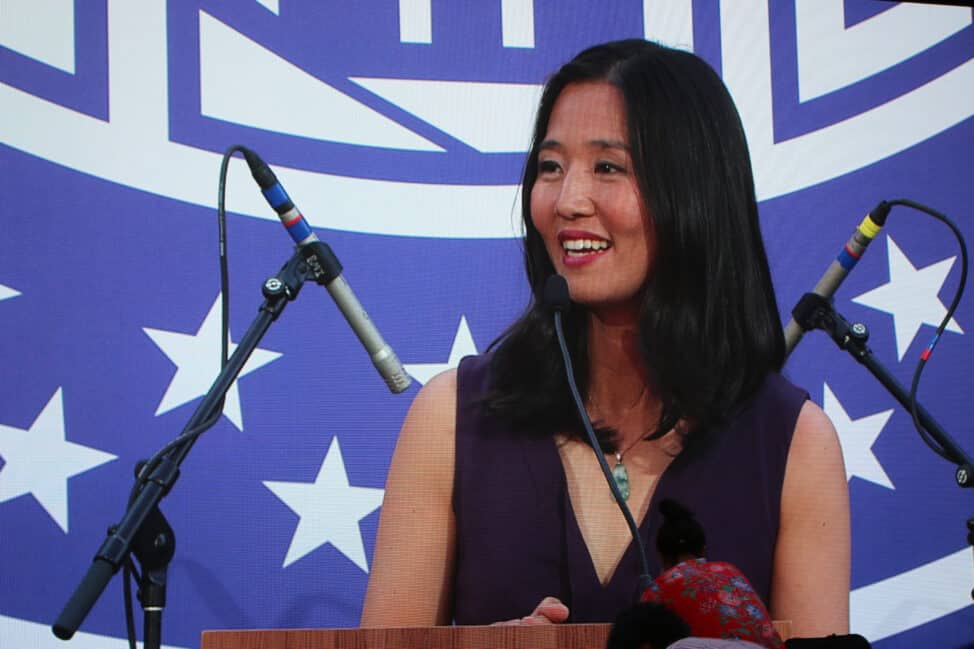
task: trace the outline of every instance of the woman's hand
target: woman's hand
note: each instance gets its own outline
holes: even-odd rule
[[[558,598],[548,596],[544,598],[535,608],[533,612],[529,615],[521,618],[494,623],[494,625],[536,625],[555,624],[565,622],[569,615],[569,610]]]

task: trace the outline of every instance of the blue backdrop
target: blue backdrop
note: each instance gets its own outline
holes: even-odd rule
[[[646,36],[695,50],[721,72],[742,112],[754,161],[762,219],[783,314],[814,284],[864,214],[881,199],[911,197],[952,215],[973,242],[974,42],[971,9],[859,0],[633,0],[608,3],[562,0],[300,2],[289,0],[144,0],[137,2],[4,0],[0,5],[0,364],[0,646],[62,647],[48,629],[124,507],[134,464],[177,435],[217,371],[219,348],[216,193],[220,154],[233,142],[259,151],[345,264],[347,278],[417,382],[405,395],[390,395],[324,291],[309,285],[272,328],[230,394],[224,416],[196,445],[163,509],[179,536],[162,636],[171,647],[197,647],[202,628],[355,626],[363,599],[387,467],[400,423],[419,384],[468,353],[483,349],[526,304],[517,238],[517,184],[539,87],[546,75],[585,45],[613,38]],[[971,599],[974,565],[964,523],[974,512],[971,496],[953,485],[953,468],[923,446],[902,408],[860,367],[818,332],[805,337],[785,369],[831,416],[842,440],[853,510],[852,627],[882,649],[930,646],[958,649],[974,639]],[[875,354],[905,383],[957,287],[959,250],[945,226],[899,207],[837,296],[838,311],[870,326]],[[233,341],[243,334],[261,301],[259,285],[290,256],[292,247],[239,160],[233,161],[228,192]],[[974,451],[971,416],[974,309],[970,297],[958,310],[924,375],[920,400],[969,452]],[[121,580],[116,577],[89,616],[74,646],[123,647]]]

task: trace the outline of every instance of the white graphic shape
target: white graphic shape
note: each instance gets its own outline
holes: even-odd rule
[[[279,4],[279,0],[257,0],[257,2],[263,6],[275,15],[279,15],[280,9]]]
[[[852,420],[827,383],[824,386],[823,409],[834,425],[840,441],[848,482],[855,476],[892,490],[896,489],[871,449],[879,435],[893,413],[892,409]]]
[[[330,543],[364,572],[369,572],[359,522],[382,504],[384,489],[350,486],[337,437],[332,440],[314,483],[264,481],[264,485],[299,516],[299,521],[292,538],[282,567],[286,567],[305,556],[326,543]]]
[[[227,121],[308,138],[366,146],[423,151],[441,151],[441,148],[335,89],[202,11],[199,15],[200,45],[200,97],[202,114]]]
[[[144,191],[211,208],[216,208],[214,185],[222,155],[169,141],[166,3],[162,0],[108,3],[109,122],[93,118],[0,83],[0,115],[13,117],[0,120],[0,142],[75,170]],[[518,192],[515,185],[450,185],[370,180],[276,167],[275,171],[292,196],[297,199],[310,225],[357,232],[444,238],[507,238],[520,236],[509,217]],[[227,211],[277,221],[277,217],[256,188],[243,159],[231,160],[227,191]]]
[[[12,298],[21,295],[21,293],[7,286],[0,284],[0,301]]]
[[[74,0],[0,0],[0,44],[21,54],[71,74],[75,73]]]
[[[530,147],[534,114],[541,95],[541,86],[534,84],[522,84],[370,78],[351,78],[350,80],[402,108],[483,153],[524,152]]]
[[[214,209],[213,180],[220,166],[221,154],[169,142],[166,2],[159,0],[108,3],[109,122],[93,118],[0,83],[0,114],[11,117],[0,121],[0,142],[63,166],[142,190]],[[776,144],[773,139],[768,14],[766,0],[741,0],[721,4],[722,71],[741,113],[751,148],[759,200],[764,200],[834,178],[908,148],[974,115],[974,60],[970,60],[934,80],[874,109],[806,135]],[[516,185],[478,186],[367,180],[277,167],[278,175],[314,226],[357,232],[444,238],[507,238],[520,236],[509,215],[518,211]],[[244,161],[235,158],[230,164],[227,211],[274,220],[278,219],[254,187]]]
[[[535,48],[534,8],[533,0],[501,0],[502,32],[503,47],[512,48]]]
[[[788,140],[776,142],[774,138],[768,0],[739,0],[720,4],[723,77],[733,96],[744,124],[753,163],[758,200],[765,200],[838,177],[902,151],[947,129],[974,115],[974,59],[970,59],[939,77],[895,99],[842,121]]]
[[[404,364],[405,370],[415,379],[423,385],[436,375],[446,370],[456,368],[463,357],[470,355],[476,355],[478,352],[472,337],[466,318],[462,314],[452,345],[447,362],[439,363]]]
[[[893,318],[898,360],[902,360],[923,324],[937,328],[948,311],[938,296],[956,258],[950,257],[920,269],[916,268],[891,238],[887,235],[890,282],[852,298],[853,302],[891,314]],[[955,319],[951,317],[945,330],[957,333],[964,333]]]
[[[850,598],[850,629],[874,643],[883,639],[940,618],[971,606],[971,551],[969,547],[910,570],[852,591]]]
[[[0,615],[0,637],[5,641],[4,647],[38,649],[64,649],[69,646],[73,649],[130,649],[127,638],[119,638],[79,631],[71,638],[70,645],[65,645],[64,641],[57,638],[52,634],[50,624],[33,622],[16,618]],[[173,645],[163,644],[161,649],[191,649],[188,647],[180,647]]]
[[[118,456],[66,440],[63,410],[62,391],[59,387],[28,430],[24,430],[0,424],[0,455],[5,463],[0,470],[0,503],[28,494],[32,495],[64,532],[68,533],[68,479],[113,460]]]
[[[933,7],[907,3],[901,3],[847,29],[844,24],[844,0],[797,0],[795,7],[799,95],[799,100],[804,102],[850,85],[893,66],[935,45],[971,24],[971,9],[960,7]]]
[[[643,0],[643,22],[644,36],[647,40],[651,40],[687,51],[693,51],[694,44],[693,31],[693,0]]]
[[[399,0],[398,6],[399,10],[400,42],[405,43],[428,44],[432,43],[432,13],[431,0]]]
[[[163,353],[176,365],[177,369],[155,412],[156,417],[206,394],[220,370],[219,353],[221,342],[221,315],[219,295],[195,335],[144,327],[143,330]],[[257,348],[253,352],[226,394],[223,413],[239,430],[243,431],[243,424],[238,385],[238,379],[281,357],[280,353]],[[231,341],[229,345],[229,354],[233,353],[237,346]]]

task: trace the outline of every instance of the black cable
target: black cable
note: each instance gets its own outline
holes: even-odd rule
[[[221,308],[221,333],[220,366],[221,370],[226,366],[229,355],[229,332],[230,306],[225,199],[229,160],[235,152],[245,153],[246,148],[240,145],[233,145],[226,150],[222,158],[218,182],[217,210]],[[222,414],[225,402],[225,397],[220,400],[207,419],[195,427],[179,435],[143,463],[139,471],[129,497],[130,507],[159,463],[170,453],[186,445],[191,445],[196,439],[217,422]],[[131,594],[131,580],[135,569],[129,555],[124,566],[123,594],[128,638],[130,649],[135,649],[136,645]]]
[[[561,313],[555,310],[554,317],[554,322],[556,334],[566,370],[569,386],[589,442],[595,454],[613,496],[624,517],[637,549],[642,569],[639,579],[639,597],[648,589],[653,582],[644,545],[636,523],[613,477],[607,462],[603,454],[600,450],[600,446],[585,410],[584,404],[574,378],[574,371],[563,331]]]
[[[135,628],[134,615],[131,598],[132,594],[131,583],[133,574],[137,572],[130,556],[126,558],[123,571],[123,595],[126,605],[124,608],[127,633],[128,643],[130,649],[137,649],[135,636],[136,634]]]
[[[217,209],[219,240],[219,254],[221,285],[222,313],[223,327],[221,345],[221,368],[225,367],[229,352],[229,328],[230,308],[229,279],[226,236],[226,218],[225,203],[226,183],[229,161],[234,152],[246,153],[247,149],[240,145],[233,145],[226,150],[222,158],[218,186],[218,202]],[[222,402],[220,410],[222,411]]]
[[[244,153],[247,149],[241,145],[233,145],[225,151],[221,163],[218,184],[217,208],[221,306],[221,334],[220,369],[225,368],[229,354],[229,330],[230,308],[228,258],[225,200],[229,160],[235,152]],[[221,415],[225,399],[223,398],[207,419],[194,428],[181,434],[167,444],[146,461],[139,473],[139,477],[130,497],[130,504],[160,461],[169,453],[185,444],[193,443],[201,434],[214,425]]]
[[[945,215],[929,207],[908,199],[897,199],[888,202],[891,206],[900,205],[912,208],[925,213],[946,224],[950,229],[958,242],[961,253],[961,272],[959,282],[952,301],[933,338],[921,355],[913,375],[909,396],[910,402],[910,410],[914,425],[921,438],[937,455],[955,464],[963,464],[961,458],[955,458],[934,440],[924,428],[919,419],[917,400],[917,392],[921,375],[940,338],[960,303],[966,284],[968,269],[968,255],[965,240],[959,228]]]

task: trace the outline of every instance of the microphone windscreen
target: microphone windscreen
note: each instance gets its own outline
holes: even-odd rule
[[[543,302],[545,307],[553,311],[559,312],[567,310],[570,306],[571,302],[567,281],[561,276],[557,274],[553,274],[546,279],[543,294]]]

